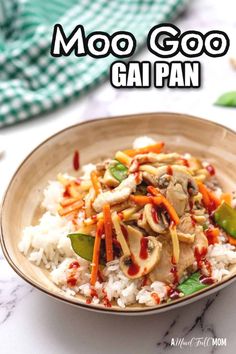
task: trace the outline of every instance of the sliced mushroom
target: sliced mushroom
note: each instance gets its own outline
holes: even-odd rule
[[[146,214],[147,213],[143,212],[142,215],[141,219],[140,217],[137,223],[139,227],[145,230],[147,232],[145,233],[152,234],[153,232],[153,231],[149,225],[147,221]]]
[[[131,279],[135,279],[150,273],[159,261],[160,259],[162,246],[160,242],[153,236],[143,237],[142,233],[137,229],[127,225],[127,242],[128,242],[131,255],[124,254],[120,259],[120,268],[127,277]]]
[[[144,213],[148,224],[152,230],[159,234],[160,233],[165,233],[169,226],[169,224],[165,217],[165,215],[161,213],[158,214],[156,210],[152,204],[146,204],[144,208]]]
[[[169,201],[174,207],[176,212],[177,212],[178,216],[182,216],[183,215],[188,204],[188,195],[184,192],[183,187],[180,183],[173,184],[175,183],[171,181],[168,186],[166,192],[166,197]]]

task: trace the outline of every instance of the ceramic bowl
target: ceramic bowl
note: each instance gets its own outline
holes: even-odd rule
[[[122,309],[115,305],[110,308],[105,308],[101,305],[87,305],[84,297],[80,296],[74,298],[66,296],[64,292],[51,281],[46,270],[38,267],[28,261],[18,250],[18,245],[24,227],[36,223],[42,212],[40,205],[42,198],[42,192],[49,180],[55,179],[59,172],[65,172],[75,175],[72,164],[72,157],[75,150],[79,150],[82,164],[92,163],[113,155],[116,150],[123,149],[130,147],[134,138],[138,136],[147,135],[157,140],[165,140],[167,149],[183,153],[188,152],[212,162],[216,168],[219,180],[226,192],[233,192],[235,185],[236,150],[236,133],[215,123],[183,114],[167,113],[151,113],[102,119],[85,122],[65,129],[46,140],[31,153],[23,162],[16,172],[10,183],[3,200],[1,220],[1,240],[3,251],[7,260],[14,270],[24,279],[32,285],[47,294],[71,304],[92,310],[118,314],[136,314],[136,315],[157,313],[189,303],[210,294],[231,283],[235,279],[236,269],[232,268],[230,275],[224,278],[222,282],[213,285],[194,294],[169,303],[150,308],[139,305],[132,306]]]

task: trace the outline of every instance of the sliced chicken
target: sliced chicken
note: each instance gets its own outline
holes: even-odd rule
[[[198,226],[195,229],[195,236],[194,243],[190,244],[185,242],[180,242],[180,252],[179,261],[177,265],[178,278],[181,278],[185,270],[191,266],[195,261],[195,248],[197,247],[200,253],[204,249],[208,247],[208,243],[207,239],[202,230],[202,227]],[[165,235],[158,237],[158,241],[162,243],[162,250],[161,257],[159,262],[151,273],[150,276],[151,281],[160,281],[172,283],[174,279],[173,275],[171,272],[171,268],[173,267],[172,260],[172,244],[169,235]]]
[[[111,205],[117,204],[122,202],[129,198],[130,194],[136,191],[136,187],[141,181],[141,180],[138,175],[130,174],[127,178],[120,183],[120,185],[111,191],[107,191],[99,194],[93,203],[93,207],[96,212],[100,212],[105,204],[108,203]]]

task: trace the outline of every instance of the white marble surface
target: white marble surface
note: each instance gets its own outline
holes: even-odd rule
[[[92,313],[69,306],[50,298],[29,286],[12,271],[0,252],[0,354],[60,354],[89,353],[93,354],[132,353],[159,353],[168,352],[175,353],[191,351],[193,353],[234,353],[236,347],[235,324],[236,320],[235,305],[236,283],[223,290],[218,294],[176,310],[153,316],[136,318],[124,318]],[[0,146],[5,147],[5,156],[0,160],[1,192],[2,196],[10,177],[19,163],[31,149],[53,133],[71,124],[96,117],[117,115],[137,112],[170,111],[189,113],[222,123],[236,130],[236,109],[216,108],[213,103],[220,93],[235,89],[236,73],[229,64],[229,56],[236,53],[236,34],[235,0],[207,0],[196,0],[191,3],[187,12],[176,21],[182,30],[191,29],[209,30],[215,28],[225,30],[231,37],[231,54],[219,59],[210,59],[205,56],[202,57],[204,81],[203,87],[198,90],[158,89],[142,90],[115,90],[108,83],[92,92],[81,100],[51,114],[11,127],[1,129]],[[200,345],[195,347],[197,337],[204,339],[209,337],[227,338],[227,346],[217,347]],[[171,347],[171,338],[177,339],[184,337],[186,341],[193,339],[193,346]],[[155,60],[154,56],[143,50],[139,59]]]

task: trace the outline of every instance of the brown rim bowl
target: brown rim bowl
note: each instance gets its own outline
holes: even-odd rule
[[[165,140],[167,149],[183,153],[188,152],[212,162],[216,168],[219,181],[226,192],[232,192],[234,188],[234,166],[236,166],[236,133],[225,127],[209,121],[183,114],[167,113],[154,113],[150,114],[140,114],[110,118],[106,118],[85,122],[67,128],[54,135],[45,141],[30,153],[22,163],[11,180],[4,197],[1,216],[1,243],[4,254],[11,267],[26,281],[43,292],[56,298],[79,307],[102,312],[116,314],[152,314],[175,308],[199,299],[216,291],[232,282],[235,278],[236,270],[232,267],[230,274],[220,282],[189,296],[153,307],[145,307],[140,305],[128,306],[124,310],[115,305],[110,308],[106,308],[102,305],[88,305],[82,296],[72,298],[67,295],[50,280],[47,271],[31,263],[18,249],[18,244],[25,226],[35,224],[41,213],[40,206],[42,199],[42,192],[49,180],[55,179],[58,173],[63,172],[75,175],[72,164],[72,155],[77,148],[80,152],[81,164],[98,161],[114,154],[116,150],[124,149],[130,147],[135,137],[147,135],[157,140]]]

